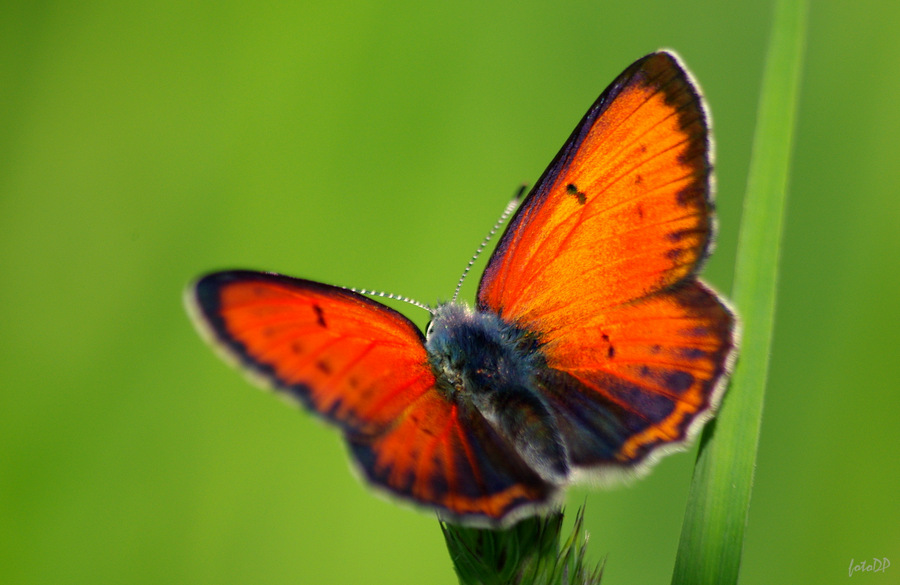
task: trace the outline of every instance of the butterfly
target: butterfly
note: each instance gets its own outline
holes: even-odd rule
[[[255,380],[293,398],[342,432],[352,459],[368,483],[402,499],[436,511],[443,521],[500,528],[556,505],[565,487],[573,482],[642,474],[662,454],[686,445],[718,408],[737,348],[738,320],[726,301],[696,277],[714,239],[710,122],[697,84],[673,52],[658,51],[633,62],[596,100],[512,217],[485,267],[474,307],[453,301],[435,306],[425,334],[398,311],[349,289],[271,273],[237,270],[207,274],[188,287],[185,303],[200,333]]]

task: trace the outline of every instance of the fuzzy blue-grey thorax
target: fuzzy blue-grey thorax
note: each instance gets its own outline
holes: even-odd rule
[[[426,348],[438,388],[447,398],[465,409],[472,407],[490,423],[543,478],[556,482],[562,481],[569,472],[566,451],[551,411],[541,398],[537,388],[537,373],[546,367],[538,339],[534,334],[506,322],[494,313],[478,311],[459,303],[445,303],[436,308],[426,336]]]
[[[525,332],[504,321],[494,313],[476,311],[467,305],[459,303],[446,303],[437,307],[428,328],[426,346],[432,366],[438,378],[441,390],[452,395],[458,393],[473,398],[479,394],[508,385],[531,386],[530,376],[541,365],[537,341]]]

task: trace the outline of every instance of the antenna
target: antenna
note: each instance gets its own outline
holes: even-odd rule
[[[462,285],[472,267],[491,239],[512,213],[519,205],[528,186],[523,183],[519,188],[513,199],[509,202],[500,217],[487,235],[481,243],[465,268],[458,282],[451,302],[456,302]]]
[[[346,287],[340,287],[348,290],[360,294],[401,301],[415,306],[425,310],[432,314],[435,313],[433,309],[427,305],[411,298],[382,291],[374,291],[365,289]]]

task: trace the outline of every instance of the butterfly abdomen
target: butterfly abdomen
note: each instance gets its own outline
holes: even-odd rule
[[[546,480],[556,483],[562,482],[569,472],[566,450],[553,417],[535,389],[535,373],[546,367],[536,337],[506,322],[493,313],[476,311],[465,305],[449,303],[438,307],[429,329],[426,346],[438,388],[449,399],[463,408],[473,408],[501,434],[524,460]]]

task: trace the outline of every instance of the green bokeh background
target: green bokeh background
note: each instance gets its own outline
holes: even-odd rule
[[[713,111],[717,143],[720,243],[704,274],[720,290],[729,290],[771,8],[767,3],[669,2],[367,2],[336,0],[312,3],[196,2],[0,2],[0,534],[0,583],[456,583],[436,520],[374,497],[352,476],[338,434],[247,384],[200,343],[181,307],[181,290],[190,279],[210,269],[242,267],[272,270],[338,284],[388,290],[429,302],[448,297],[469,256],[521,182],[534,182],[597,94],[632,60],[661,46],[677,49],[700,80]],[[823,0],[812,6],[785,234],[771,371],[743,563],[743,583],[845,583],[851,559],[889,558],[895,565],[882,574],[855,575],[871,583],[896,583],[900,572],[900,397],[897,368],[900,357],[900,121],[896,2]],[[693,461],[693,452],[665,458],[649,477],[613,491],[570,490],[570,507],[586,501],[591,558],[606,561],[606,584],[669,583]],[[403,310],[424,326],[425,313],[408,306]]]

